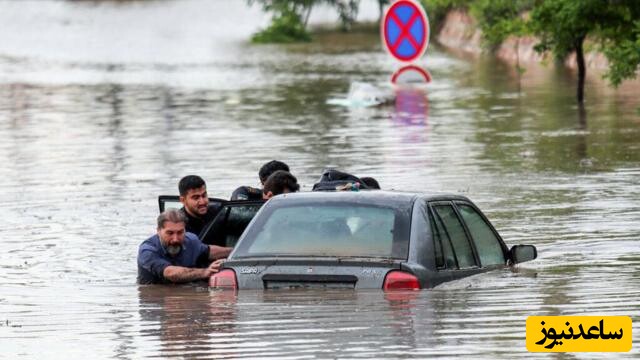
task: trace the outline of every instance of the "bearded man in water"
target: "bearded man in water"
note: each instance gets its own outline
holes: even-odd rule
[[[138,255],[138,284],[183,283],[201,280],[208,280],[211,275],[218,272],[225,258],[230,254],[232,248],[203,244],[194,234],[186,232],[185,227],[187,219],[179,209],[168,209],[157,217],[157,233],[146,240],[140,245]]]

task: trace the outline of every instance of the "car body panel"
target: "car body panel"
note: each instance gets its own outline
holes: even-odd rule
[[[350,259],[328,258],[320,259],[298,258],[272,260],[256,259],[228,260],[225,264],[225,268],[231,268],[235,271],[239,289],[325,288],[381,288],[388,271],[401,268],[401,260],[392,261],[384,260],[372,261],[372,259]]]

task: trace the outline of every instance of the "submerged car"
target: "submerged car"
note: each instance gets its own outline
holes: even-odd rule
[[[517,245],[508,249],[501,237],[484,215],[467,197],[456,195],[434,195],[381,191],[362,191],[358,192],[313,192],[286,194],[275,197],[262,206],[243,232],[221,271],[210,278],[210,287],[220,289],[332,288],[415,289],[430,288],[445,282],[534,259],[538,256],[535,247],[530,245]]]

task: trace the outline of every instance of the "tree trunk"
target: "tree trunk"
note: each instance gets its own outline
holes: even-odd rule
[[[305,8],[306,12],[304,16],[303,25],[306,31],[308,22],[310,16],[313,5],[314,4],[310,4]]]
[[[516,53],[516,69],[518,80],[518,93],[520,96],[521,91],[522,71],[521,66],[520,68],[519,53],[519,46],[520,38],[519,35],[516,39],[515,51]]]
[[[577,97],[578,103],[582,104],[584,101],[584,89],[586,73],[586,69],[584,55],[583,47],[584,37],[580,37],[580,38],[576,40],[575,48],[576,54],[576,58],[578,70],[578,78]]]

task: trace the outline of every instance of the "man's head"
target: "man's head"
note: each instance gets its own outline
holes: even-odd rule
[[[182,203],[187,213],[192,216],[197,217],[202,217],[207,213],[208,207],[208,198],[205,181],[201,177],[194,175],[189,175],[182,178],[179,183],[180,202]]]
[[[259,173],[259,177],[262,184],[264,185],[269,176],[278,170],[282,170],[288,172],[290,171],[288,165],[283,162],[277,160],[273,160],[266,163],[260,168]]]
[[[361,177],[362,182],[368,187],[366,188],[379,190],[381,189],[379,184],[377,180],[375,178],[371,177]]]
[[[181,251],[184,240],[186,220],[185,216],[179,209],[168,209],[159,215],[157,219],[157,232],[162,245],[170,255],[175,256]]]
[[[286,171],[279,170],[271,174],[265,182],[263,189],[263,199],[269,199],[274,196],[285,193],[296,192],[300,189],[296,179],[293,175]]]

